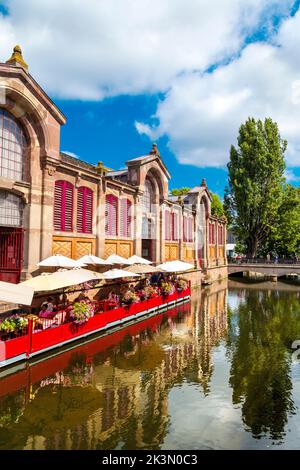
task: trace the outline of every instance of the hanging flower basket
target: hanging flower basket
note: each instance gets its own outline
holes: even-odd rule
[[[139,297],[135,293],[131,291],[127,291],[124,295],[122,300],[124,304],[129,305],[139,302]]]
[[[81,325],[87,322],[94,314],[94,305],[90,303],[83,301],[79,302],[75,302],[72,307],[72,309],[69,314],[69,317],[72,322],[77,325]]]

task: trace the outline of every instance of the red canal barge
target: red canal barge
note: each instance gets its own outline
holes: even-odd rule
[[[35,356],[48,352],[56,348],[60,348],[72,342],[80,340],[96,333],[103,333],[107,330],[133,322],[141,321],[144,317],[154,315],[163,310],[171,308],[177,304],[188,301],[191,294],[190,283],[188,287],[180,292],[178,291],[166,296],[158,296],[129,305],[116,308],[112,310],[98,312],[84,324],[78,325],[71,322],[63,322],[57,325],[51,323],[44,329],[38,329],[35,320],[29,316],[28,327],[20,336],[0,342],[0,368],[6,367],[15,363],[28,360]]]

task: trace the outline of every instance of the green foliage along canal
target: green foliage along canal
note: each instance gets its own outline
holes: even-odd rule
[[[210,289],[193,293],[192,302],[102,338],[30,365],[22,365],[12,373],[0,371],[0,449],[237,449],[298,448],[300,437],[300,364],[292,347],[293,341],[300,340],[300,287],[268,283],[245,286],[236,283],[228,289],[226,285],[213,285]]]

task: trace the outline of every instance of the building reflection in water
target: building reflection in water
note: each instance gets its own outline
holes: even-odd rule
[[[122,338],[107,348],[103,348],[99,339],[91,354],[90,346],[82,347],[35,366],[27,367],[22,373],[20,390],[5,395],[5,387],[0,394],[0,449],[122,449],[159,449],[168,430],[169,420],[168,402],[170,389],[186,382],[198,383],[205,394],[209,393],[210,381],[213,370],[212,348],[226,337],[227,321],[227,283],[194,293],[192,301],[117,334]],[[13,387],[11,376],[1,381],[6,388]],[[42,367],[45,375],[36,381]],[[114,337],[110,334],[110,341],[114,343]]]

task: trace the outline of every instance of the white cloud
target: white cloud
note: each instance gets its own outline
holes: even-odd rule
[[[287,162],[289,166],[300,166],[300,57],[296,52],[300,45],[300,11],[296,16],[284,22],[272,44],[258,43],[248,45],[243,51],[240,56],[227,65],[218,68],[212,73],[201,74],[194,72],[175,78],[165,99],[159,103],[155,117],[160,124],[147,129],[147,134],[155,133],[156,137],[168,135],[170,147],[182,163],[188,163],[200,166],[224,166],[228,160],[230,145],[235,144],[239,126],[249,116],[260,118],[271,117],[278,122],[282,137],[288,140]],[[143,128],[141,123],[136,126],[140,133]]]
[[[172,79],[183,72],[194,70],[203,70],[213,63],[227,58],[238,51],[246,35],[252,32],[263,17],[266,24],[275,11],[286,12],[294,0],[195,0],[94,0],[25,0],[7,0],[10,16],[0,18],[0,56],[5,60],[14,44],[19,43],[23,46],[25,58],[29,64],[31,72],[47,91],[53,95],[69,98],[96,99],[123,93],[138,93],[163,91],[169,88]]]
[[[80,157],[76,154],[72,152],[68,151],[63,151],[61,152],[72,157],[76,159],[80,159]]]
[[[287,182],[292,183],[299,182],[300,180],[300,176],[298,176],[291,170],[286,168],[285,175]]]
[[[299,165],[300,140],[299,117],[300,95],[300,57],[298,53],[300,38],[300,15],[285,21],[276,38],[271,19],[275,12],[282,15],[287,14],[294,0],[286,0],[172,0],[64,0],[6,0],[10,16],[0,16],[0,59],[6,61],[14,44],[20,43],[32,74],[50,95],[55,97],[96,100],[125,93],[134,94],[163,92],[166,96],[159,104],[155,115],[158,126],[135,122],[138,132],[146,134],[153,140],[167,134],[170,146],[180,161],[201,166],[224,166],[228,157],[229,145],[235,141],[239,124],[249,115],[260,117],[270,115],[279,122],[282,135],[289,140],[289,165]],[[262,23],[269,32],[271,43],[250,45],[238,56],[247,36],[255,32]],[[214,63],[227,63],[234,55],[236,59],[209,74],[204,71]]]

